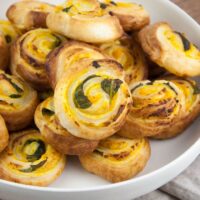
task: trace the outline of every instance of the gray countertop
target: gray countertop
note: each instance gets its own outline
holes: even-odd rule
[[[178,176],[173,180],[165,185],[159,189],[141,197],[136,199],[137,200],[200,200],[200,156],[194,161],[196,162],[192,163],[190,167],[186,169],[183,173]]]

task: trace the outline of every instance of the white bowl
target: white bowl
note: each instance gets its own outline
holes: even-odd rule
[[[134,178],[124,182],[112,184],[94,175],[88,173],[82,169],[77,158],[73,157],[69,158],[67,168],[59,179],[48,188],[28,186],[0,180],[0,198],[7,200],[33,200],[37,199],[41,200],[80,200],[78,199],[85,200],[129,200],[147,193],[156,189],[171,180],[189,166],[200,153],[200,124],[198,118],[195,123],[188,128],[183,134],[173,139],[164,141],[151,141],[152,151],[152,155],[150,160],[144,171]],[[200,47],[200,42],[199,38],[200,34],[200,28],[198,24],[182,10],[167,0],[133,0],[133,2],[141,3],[150,12],[151,16],[152,22],[161,21],[166,21],[173,25],[176,30],[186,33],[192,41]],[[4,1],[1,1],[0,12],[1,17],[5,18],[4,14],[8,6],[17,0],[8,0]],[[63,1],[56,0],[52,0],[48,2],[58,3]]]

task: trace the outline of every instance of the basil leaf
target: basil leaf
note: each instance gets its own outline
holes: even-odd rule
[[[169,82],[163,84],[167,85],[172,91],[174,91],[175,94],[178,95],[177,91],[171,86]]]
[[[5,35],[5,39],[8,44],[12,42],[12,39],[10,35]]]
[[[138,88],[144,85],[144,84],[141,83],[139,84],[132,89],[131,92],[132,93]]]
[[[110,96],[110,98],[111,100],[118,91],[120,87],[120,86],[123,82],[121,80],[117,79],[104,79],[101,83],[101,87],[104,91],[105,92]]]
[[[117,6],[117,3],[113,1],[110,1],[111,4]]]
[[[14,87],[16,91],[20,93],[24,92],[23,91],[16,83],[12,82],[12,80],[6,76],[4,75],[2,75],[4,79],[8,81],[13,87],[13,89]]]
[[[184,51],[186,51],[190,49],[191,45],[190,41],[181,33],[179,32],[174,32],[179,35],[182,41],[184,47]]]
[[[71,6],[64,8],[62,11],[67,13],[68,11],[69,13],[70,9],[74,6]]]
[[[193,88],[194,89],[193,94],[196,95],[200,94],[200,88],[196,85],[194,85]]]
[[[105,9],[109,6],[108,5],[104,3],[100,3],[100,7],[101,9]]]
[[[98,77],[97,75],[92,75],[90,76],[86,79],[76,88],[74,98],[74,102],[76,107],[78,108],[85,109],[89,108],[92,104],[88,98],[89,97],[85,96],[83,89],[84,84],[89,80],[93,78]]]
[[[42,155],[46,152],[46,148],[45,143],[41,140],[36,140],[32,139],[27,141],[26,140],[26,144],[25,142],[23,149],[24,148],[28,145],[29,145],[34,142],[38,143],[38,147],[34,153],[35,154],[29,155],[26,156],[26,157],[29,162],[33,162],[40,159]]]
[[[44,160],[39,163],[35,165],[30,165],[30,167],[26,169],[20,169],[21,172],[30,173],[37,170],[37,169],[41,167],[46,163],[47,159],[45,160]]]
[[[22,96],[18,94],[12,94],[8,97],[13,98],[20,98]]]
[[[94,66],[92,67],[99,68],[102,66],[96,61],[93,61],[92,65]]]
[[[87,95],[86,97],[83,90],[83,86],[81,85],[79,86],[78,86],[75,92],[75,95],[74,102],[77,108],[80,108],[85,109],[89,108],[92,104],[87,97]]]
[[[49,109],[45,108],[43,108],[42,111],[42,115],[45,115],[52,116],[56,113],[55,112]]]

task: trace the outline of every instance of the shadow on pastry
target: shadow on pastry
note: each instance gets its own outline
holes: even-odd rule
[[[38,95],[40,102],[42,102],[48,98],[53,96],[54,92],[52,89],[48,89],[50,90],[39,91],[38,94]]]
[[[186,38],[184,34],[177,32],[172,29],[168,23],[160,22],[146,27],[140,31],[139,35],[139,39],[143,49],[148,55],[152,61],[156,62],[160,66],[164,68],[168,71],[178,76],[196,76],[200,75],[200,52],[198,48],[194,45]]]
[[[41,133],[44,138],[45,138],[46,142],[53,146],[56,150],[64,154],[73,155],[79,155],[91,152],[97,147],[98,143],[98,141],[87,140],[75,137],[72,135],[58,123],[58,122],[55,115],[53,101],[53,97],[50,97],[40,104],[37,109],[35,113],[35,122]]]
[[[159,66],[159,65],[152,61],[148,58],[146,58],[148,66],[148,80],[154,80],[158,79],[163,76],[169,73],[168,71],[167,71],[163,68]]]
[[[181,89],[174,83],[170,81],[162,80],[158,80],[156,81],[144,81],[136,83],[130,86],[132,97],[133,103],[129,113],[126,119],[126,123],[118,133],[119,135],[130,138],[139,138],[143,137],[161,135],[173,131],[174,127],[181,116],[183,116],[185,112],[184,103],[185,105],[185,98]]]
[[[8,9],[6,14],[8,18],[15,26],[23,31],[26,31],[37,28],[46,28],[46,18],[48,14],[54,11],[55,8],[56,7],[50,4],[33,0],[35,1],[25,1],[17,2],[11,5]]]
[[[68,37],[72,39],[78,40],[90,43],[101,43],[111,41],[119,38],[123,35],[123,30],[117,17],[109,14],[104,12],[101,8],[99,2],[96,0],[70,0],[62,5],[56,7],[56,11],[48,15],[47,20],[47,24],[48,28],[52,30]]]
[[[147,78],[148,70],[145,58],[143,52],[137,43],[133,41],[131,37],[130,37],[126,35],[119,39],[110,43],[105,43],[101,45],[100,44],[100,49],[105,53],[112,58],[116,60],[122,65],[125,72],[125,81],[129,84],[146,79]]]
[[[59,46],[63,42],[66,40],[64,37],[57,34],[47,29],[36,29],[26,33],[19,38],[12,46],[11,51],[11,73],[20,77],[30,84],[31,86],[37,90],[45,90],[51,87],[45,70],[45,64],[47,55],[55,48]]]
[[[53,89],[56,86],[57,82],[66,71],[76,65],[80,62],[88,62],[89,60],[94,61],[92,60],[102,59],[106,57],[106,55],[102,53],[99,49],[91,45],[76,41],[68,41],[59,47],[55,49],[48,55],[46,65],[46,71],[48,75],[50,83]]]
[[[128,31],[139,30],[150,23],[150,18],[149,14],[144,8],[142,5],[134,3],[121,2],[117,2],[109,0],[102,0],[100,4],[101,8],[112,15],[117,16],[118,20],[119,19],[122,26],[125,31]]]
[[[88,171],[106,179],[111,182],[118,182],[127,180],[133,177],[143,170],[146,164],[150,157],[150,152],[151,152],[149,143],[147,139],[129,139],[115,135],[101,141],[99,145],[93,153],[91,153],[79,156],[80,161],[83,167]]]
[[[35,109],[36,109],[38,103],[37,92],[33,90],[30,86],[23,81],[18,78],[17,77],[6,74],[2,71],[0,71],[0,113],[3,117],[7,125],[8,130],[10,131],[14,131],[22,129],[29,125],[33,118]]]
[[[2,116],[0,114],[0,153],[5,149],[8,144],[9,138],[9,134],[4,120]]]
[[[0,20],[0,69],[4,70],[8,67],[9,63],[10,55],[10,46],[19,35],[19,33],[17,29],[8,21],[2,20]]]
[[[64,74],[56,86],[54,97],[55,112],[61,125],[69,131],[73,136],[91,140],[100,140],[112,135],[119,130],[124,123],[131,103],[130,91],[124,80],[124,75],[122,67],[118,62],[108,59],[104,59],[91,62],[86,62],[78,63],[76,68],[70,68],[65,76]]]
[[[65,156],[59,153],[50,146],[45,141],[37,130],[27,130],[25,131],[11,134],[9,144],[5,150],[0,156],[0,178],[6,180],[24,184],[31,185],[42,186],[46,186],[52,183],[56,179],[60,176],[63,171],[65,166],[66,160]]]

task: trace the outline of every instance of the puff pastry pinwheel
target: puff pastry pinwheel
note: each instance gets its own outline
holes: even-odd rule
[[[45,141],[41,135],[37,130],[27,130],[25,131],[11,134],[9,144],[5,150],[0,156],[0,178],[11,181],[24,184],[40,186],[46,186],[53,182],[56,178],[60,176],[65,167],[66,159],[64,155],[59,153],[49,145]]]
[[[47,99],[39,105],[35,113],[35,122],[41,133],[47,142],[51,145],[58,151],[65,154],[74,155],[78,155],[87,153],[91,152],[97,147],[98,143],[98,141],[87,140],[75,137],[72,135],[58,123],[58,122],[55,115],[53,101],[53,97],[50,97]]]
[[[65,39],[65,38],[47,29],[36,29],[30,31],[23,35],[12,45],[11,52],[11,70],[12,74],[19,76],[27,82],[34,88],[38,90],[44,90],[50,87],[47,74],[46,73],[44,65],[45,65],[47,55],[55,48],[59,46]]]
[[[47,15],[55,10],[55,6],[54,6],[50,4],[38,1],[33,0],[29,1],[31,0],[27,1],[23,1],[17,2],[11,5],[8,9],[6,14],[8,18],[15,26],[23,31],[26,31],[37,28],[46,28],[46,19]]]
[[[126,123],[118,133],[120,135],[129,138],[139,138],[148,136],[152,136],[164,134],[166,131],[169,132],[171,131],[185,111],[184,107],[185,99],[182,90],[172,82],[164,80],[151,81],[143,81],[133,84],[130,88],[131,90],[133,103],[129,113],[126,119]]]
[[[86,63],[78,63],[77,68],[73,68],[67,72],[67,74],[62,77],[57,84],[54,95],[54,103],[56,116],[58,117],[60,124],[70,132],[73,136],[91,140],[99,140],[107,137],[118,131],[124,123],[131,103],[130,92],[128,86],[125,82],[122,68],[120,64],[113,60],[104,59]]]
[[[0,152],[2,152],[6,147],[8,145],[9,135],[5,122],[2,116],[0,114]]]
[[[124,30],[127,31],[139,30],[150,23],[150,18],[149,13],[145,10],[143,6],[135,3],[120,2],[116,2],[111,0],[102,0],[100,3],[100,7],[104,10],[112,15],[117,16]]]
[[[37,106],[38,102],[37,96],[37,92],[35,91],[28,85],[25,82],[14,76],[11,76],[7,74],[2,71],[0,71],[0,113],[3,117],[7,125],[8,130],[10,131],[14,131],[25,128],[32,121],[34,114],[34,112]]]
[[[19,33],[16,28],[14,28],[12,24],[8,21],[2,20],[0,20],[0,69],[1,69],[5,70],[9,63],[10,53],[9,49],[10,45],[19,35]]]
[[[129,139],[115,135],[101,141],[99,145],[94,152],[79,156],[82,166],[88,171],[104,178],[111,182],[117,182],[124,181],[133,177],[141,171],[142,171],[150,157],[150,146],[148,140],[143,138],[139,139]]]
[[[154,136],[154,138],[160,139],[164,139],[169,138],[176,136],[181,133],[198,117],[200,113],[200,91],[195,81],[187,79],[182,79],[179,77],[173,76],[167,75],[169,76],[164,76],[163,79],[165,78],[165,79],[169,80],[175,84],[183,93],[183,97],[185,98],[185,103],[183,109],[184,109],[184,113],[177,119],[175,124],[169,129],[171,130],[167,130],[164,132]]]
[[[116,60],[122,65],[125,72],[125,79],[128,84],[131,84],[135,82],[143,80],[147,78],[147,67],[144,54],[143,53],[141,49],[136,42],[132,42],[134,41],[130,38],[131,37],[125,36],[118,40],[109,43],[101,44],[100,49],[105,53]]]
[[[50,13],[47,18],[47,24],[48,28],[52,30],[68,37],[72,39],[78,40],[90,43],[101,43],[111,41],[119,38],[123,35],[123,30],[117,17],[103,12],[98,1],[96,0],[69,0],[63,5],[57,7],[55,12]]]
[[[91,45],[75,41],[68,41],[59,47],[53,50],[48,56],[46,64],[46,70],[49,77],[50,85],[51,83],[52,88],[55,88],[57,82],[66,71],[70,68],[71,68],[78,63],[90,60],[102,59],[106,57],[99,49]]]
[[[153,61],[170,72],[178,76],[196,76],[200,75],[200,52],[195,45],[194,45],[181,33],[173,31],[169,24],[161,22],[146,27],[140,31],[139,35],[139,39],[142,46],[144,50],[149,56]]]

